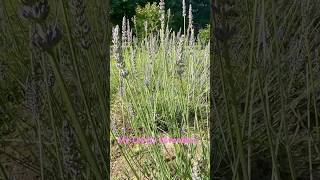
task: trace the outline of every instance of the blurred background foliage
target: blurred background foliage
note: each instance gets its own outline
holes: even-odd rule
[[[152,6],[153,3],[159,3],[155,0],[112,0],[111,5],[111,20],[112,24],[120,24],[124,15],[127,19],[131,19],[130,23],[134,23],[132,21],[133,16],[136,15],[137,17],[137,9],[140,5],[140,7],[145,7],[149,2]],[[196,35],[200,29],[205,28],[209,22],[210,18],[209,13],[210,15],[210,7],[209,9],[210,1],[208,0],[186,0],[187,9],[191,3],[193,11],[193,19],[195,31]],[[169,26],[175,31],[179,31],[179,27],[183,27],[182,6],[182,0],[175,1],[167,0],[165,2],[166,10],[170,9],[172,18]],[[148,21],[156,16],[158,12],[150,9],[143,11],[144,15],[140,13],[140,17],[145,17],[145,20]]]
[[[135,14],[136,19],[135,22],[136,20],[135,32],[138,37],[141,37],[145,31],[145,22],[147,22],[148,30],[150,32],[155,32],[160,26],[160,14],[158,5],[155,2],[151,4],[149,3],[148,3],[143,7],[139,5],[137,6],[136,11],[136,16]]]

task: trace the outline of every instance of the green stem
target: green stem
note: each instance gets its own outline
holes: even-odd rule
[[[4,167],[3,166],[1,162],[0,163],[0,170],[2,174],[2,176],[4,179],[5,180],[9,180],[9,178]]]
[[[95,159],[90,147],[84,131],[82,128],[78,118],[77,117],[75,110],[72,104],[70,96],[68,92],[63,78],[56,58],[53,52],[48,52],[50,57],[51,63],[58,81],[62,95],[63,101],[64,101],[72,124],[74,128],[80,144],[82,148],[82,152],[85,156],[92,169],[93,172],[98,180],[103,180],[103,177],[99,169],[96,159]]]

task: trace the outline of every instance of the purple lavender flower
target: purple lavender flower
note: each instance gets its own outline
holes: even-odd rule
[[[37,26],[34,30],[32,34],[31,43],[34,46],[41,49],[42,50],[49,50],[55,46],[61,39],[62,35],[57,25],[49,25],[48,28],[45,29],[41,26]]]
[[[48,17],[49,13],[49,6],[47,0],[43,1],[41,1],[37,2],[32,5],[27,5],[23,6],[22,11],[22,15],[25,19],[38,22],[43,22]]]
[[[78,40],[78,42],[77,44],[82,48],[86,50],[90,48],[91,44],[91,40],[89,38],[88,34],[90,33],[91,29],[91,27],[85,15],[85,8],[84,1],[82,0],[71,0],[70,7],[71,5],[71,11],[75,20],[76,24],[76,31],[74,32],[75,36]]]

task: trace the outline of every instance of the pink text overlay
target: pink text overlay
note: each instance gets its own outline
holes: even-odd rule
[[[136,144],[147,144],[164,143],[174,143],[189,144],[193,144],[197,143],[198,139],[194,138],[189,138],[185,137],[179,138],[161,137],[162,138],[146,137],[119,137],[118,139],[118,143],[121,144],[127,144],[131,143]]]

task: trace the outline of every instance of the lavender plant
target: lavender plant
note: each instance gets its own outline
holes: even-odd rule
[[[89,23],[85,15],[85,5],[83,0],[71,0],[70,5],[72,14],[75,20],[77,28],[76,29],[75,33],[74,33],[76,38],[78,39],[78,44],[81,48],[86,49],[88,49],[89,48],[91,43],[89,35],[91,28]]]
[[[98,120],[107,117],[106,109],[100,98],[99,105],[95,106],[88,102],[97,97],[101,97],[101,81],[94,72],[100,71],[98,64],[100,63],[97,57],[100,52],[96,47],[92,52],[89,48],[92,44],[89,35],[91,27],[84,14],[85,6],[83,1],[70,1],[70,8],[74,21],[77,26],[75,31],[76,35],[74,39],[71,36],[70,20],[66,5],[63,0],[51,4],[50,8],[47,0],[22,0],[21,16],[25,21],[20,21],[20,19],[14,19],[18,24],[12,23],[17,29],[23,36],[18,35],[21,44],[26,45],[25,47],[16,45],[12,52],[21,52],[19,63],[26,64],[26,68],[21,68],[19,71],[25,74],[25,69],[31,68],[31,75],[27,76],[29,80],[26,87],[21,81],[20,77],[16,79],[26,91],[27,103],[31,108],[32,119],[36,120],[35,123],[28,122],[27,129],[24,122],[18,122],[20,129],[18,136],[25,142],[27,140],[35,144],[37,148],[32,147],[27,150],[32,161],[40,162],[28,168],[35,171],[40,179],[62,179],[72,177],[102,179],[108,175],[106,156],[103,155],[105,151],[101,144],[102,138],[106,135],[107,127],[106,123]],[[68,134],[69,138],[65,144],[60,136],[64,134],[59,127],[62,123],[62,119],[67,120],[66,131],[75,131]],[[84,55],[83,59],[87,60],[92,57],[91,62],[85,70],[76,58]],[[92,96],[86,96],[88,92],[83,90],[83,87],[94,86],[97,88],[91,92]],[[37,139],[29,137],[29,133],[36,129]],[[72,68],[68,67],[61,62],[72,60]],[[70,150],[77,154],[75,158],[68,159],[68,152],[70,155]],[[86,50],[81,52],[75,50],[75,44]],[[65,74],[70,74],[71,81],[66,82]],[[62,61],[63,56],[63,52],[67,52],[69,57]],[[5,40],[14,39],[18,45],[18,39],[10,36]],[[23,38],[26,34],[26,29],[30,29],[28,38]],[[81,161],[82,166],[74,165],[76,161]],[[89,123],[79,117],[88,117]],[[61,17],[64,21],[64,26],[59,23]],[[56,16],[52,17],[51,12],[56,12]],[[25,60],[30,56],[30,64]],[[95,161],[98,156],[103,161]],[[23,113],[22,118],[29,118]],[[91,110],[99,108],[98,112]],[[94,131],[85,131],[89,129],[94,129]],[[5,15],[9,17],[10,11]],[[84,166],[88,171],[84,172]],[[57,81],[57,86],[54,85],[55,81]],[[25,43],[26,39],[30,43]],[[82,81],[86,77],[86,82]],[[100,149],[97,154],[96,149]],[[94,79],[89,82],[88,79]],[[96,150],[94,154],[92,149]],[[10,2],[11,6],[15,5]],[[68,46],[64,45],[68,42]],[[76,77],[72,77],[75,73]],[[23,53],[27,52],[31,54]]]
[[[143,41],[138,41],[135,45],[128,48],[120,48],[122,42],[119,42],[119,25],[115,26],[113,36],[113,60],[111,66],[111,88],[115,90],[122,86],[122,80],[118,74],[122,72],[124,67],[130,69],[134,69],[134,73],[131,73],[126,76],[125,83],[126,87],[124,91],[125,96],[119,96],[115,93],[112,98],[113,120],[116,127],[121,128],[132,128],[131,135],[137,137],[145,136],[160,137],[165,135],[178,138],[186,136],[190,138],[193,134],[202,135],[203,144],[187,145],[175,144],[169,151],[174,151],[172,157],[167,157],[166,149],[165,145],[159,143],[151,146],[137,145],[139,150],[129,148],[120,144],[113,145],[121,150],[121,154],[125,159],[126,164],[132,173],[138,179],[150,176],[155,179],[189,179],[201,177],[205,179],[209,179],[209,172],[204,170],[208,168],[208,139],[206,126],[208,119],[208,102],[206,97],[209,95],[208,78],[209,48],[201,46],[196,40],[181,33],[181,28],[179,33],[172,31],[169,26],[170,14],[166,19],[165,12],[165,3],[161,0],[159,4],[161,26],[154,32],[148,30],[148,22],[145,20],[145,31],[146,35]],[[198,169],[192,170],[192,166],[190,166],[190,158],[200,153],[203,153],[204,159],[203,164],[199,165]],[[138,166],[140,160],[146,162],[145,167]],[[124,125],[120,123],[123,119],[127,122]],[[159,169],[157,172],[153,171],[153,167]],[[191,152],[187,148],[197,149]],[[194,47],[189,46],[189,42],[193,43]],[[185,154],[193,154],[186,158]],[[117,178],[122,177],[113,175],[112,177]],[[125,61],[125,66],[121,65]],[[122,108],[124,111],[118,111]],[[111,173],[115,173],[114,169]],[[145,154],[139,152],[146,152]]]

